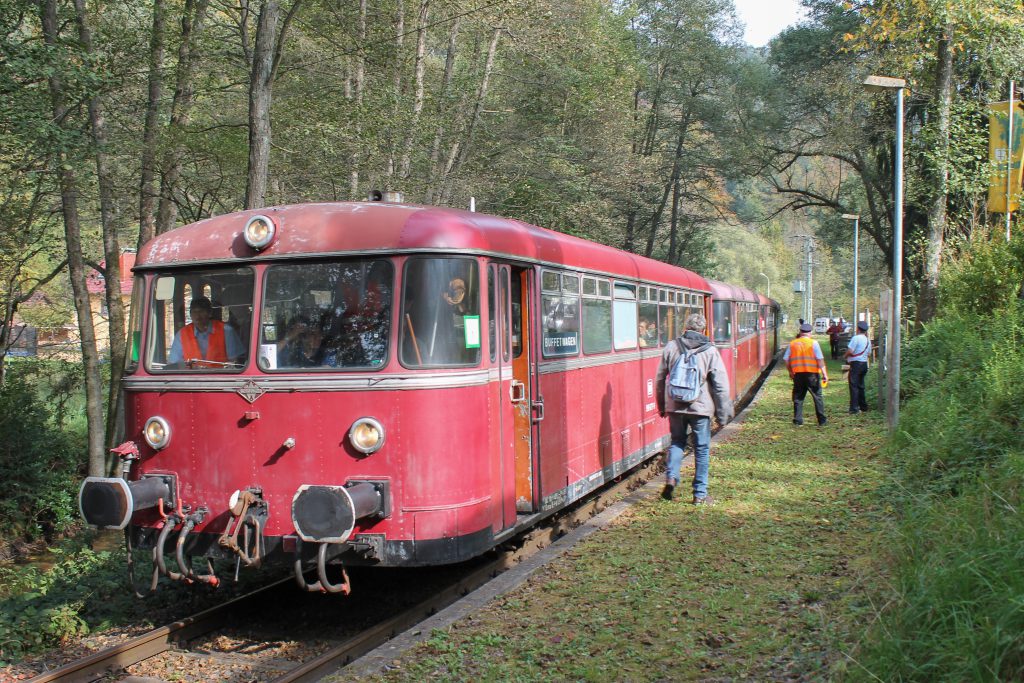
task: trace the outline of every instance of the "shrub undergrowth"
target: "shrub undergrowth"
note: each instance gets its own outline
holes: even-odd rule
[[[900,505],[904,541],[889,606],[865,639],[853,679],[897,681],[970,681],[1024,680],[1024,518],[1021,513],[1021,490],[1024,462],[1024,304],[1015,299],[1024,269],[1020,238],[1010,245],[984,240],[943,275],[942,291],[948,296],[941,315],[905,347],[903,372],[905,393],[899,429],[890,442],[894,471],[889,496]]]
[[[0,538],[7,540],[51,540],[77,522],[75,496],[85,463],[85,442],[84,425],[78,422],[74,402],[80,380],[80,366],[68,363],[37,361],[21,361],[9,364],[6,382],[0,389]]]

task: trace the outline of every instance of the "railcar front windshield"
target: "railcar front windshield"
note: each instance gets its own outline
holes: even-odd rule
[[[385,259],[366,259],[269,266],[267,270],[260,322],[260,342],[258,364],[265,371],[327,370],[334,369],[376,369],[386,365],[390,334],[392,306],[393,265]]]
[[[239,268],[178,271],[158,274],[154,277],[149,301],[150,313],[146,351],[146,367],[151,372],[197,372],[204,373],[239,372],[248,362],[253,307],[254,273],[250,267]]]

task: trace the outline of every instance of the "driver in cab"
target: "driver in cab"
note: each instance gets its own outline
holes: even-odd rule
[[[212,319],[212,303],[207,297],[197,297],[192,299],[190,306],[191,323],[186,325],[175,334],[168,356],[168,365],[176,367],[205,368],[226,367],[233,364],[240,364],[245,354],[244,348],[235,330],[221,321]]]

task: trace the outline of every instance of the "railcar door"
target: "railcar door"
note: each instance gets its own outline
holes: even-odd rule
[[[500,414],[504,506],[506,527],[514,523],[516,515],[535,511],[536,476],[533,459],[532,408],[531,398],[533,393],[529,304],[531,287],[530,270],[498,263],[498,320],[500,347],[498,355],[499,379],[498,383]]]

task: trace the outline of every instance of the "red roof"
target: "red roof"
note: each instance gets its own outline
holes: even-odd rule
[[[710,292],[707,281],[696,273],[609,247],[518,221],[455,209],[402,204],[348,202],[344,203],[315,203],[265,208],[228,214],[193,223],[157,236],[143,247],[138,260],[139,268],[155,268],[180,265],[245,260],[261,260],[307,255],[384,252],[388,253],[433,251],[483,253],[521,260],[554,264],[637,278],[642,270],[645,280]],[[274,219],[279,233],[273,243],[260,253],[246,246],[241,234],[249,217],[262,214]]]
[[[738,301],[759,303],[759,295],[753,291],[723,282],[711,280],[708,281],[711,287],[713,297],[717,300],[733,300]]]
[[[132,270],[136,261],[136,253],[133,251],[122,251],[119,261],[120,267],[120,282],[122,295],[130,295],[132,292],[133,281]],[[105,277],[98,270],[91,270],[87,276],[87,289],[90,294],[101,294],[105,292]],[[105,267],[106,262],[101,260],[100,267]]]

